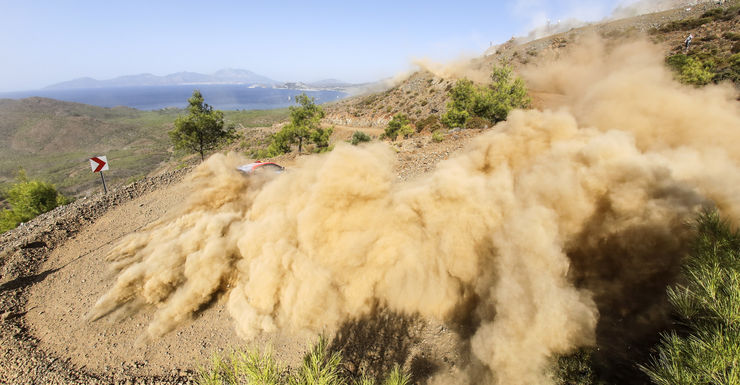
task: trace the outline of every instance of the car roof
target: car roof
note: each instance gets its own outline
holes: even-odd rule
[[[273,165],[278,167],[282,169],[283,167],[273,162],[264,162],[259,161],[255,162],[239,166],[236,168],[239,170],[246,173],[249,173],[255,170],[256,168],[267,165]]]

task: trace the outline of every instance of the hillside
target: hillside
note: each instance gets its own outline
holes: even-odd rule
[[[145,175],[169,159],[167,131],[177,115],[176,111],[143,112],[127,108],[103,108],[42,98],[30,98],[19,100],[0,99],[0,146],[4,150],[0,156],[0,183],[11,182],[18,168],[23,167],[31,177],[46,180],[56,184],[64,193],[72,195],[97,187],[99,176],[90,174],[87,158],[106,154],[112,166],[108,174],[111,181],[121,182]]]
[[[105,108],[44,98],[29,98],[20,100],[0,99],[0,156],[0,185],[11,182],[19,168],[25,169],[30,177],[55,183],[64,194],[75,195],[100,188],[99,176],[90,172],[88,157],[106,154],[110,164],[110,170],[106,172],[107,181],[113,186],[132,182],[161,167],[171,168],[177,166],[179,155],[173,157],[170,140],[167,133],[173,126],[173,122],[182,111],[174,109],[155,111],[142,111],[125,107]],[[240,132],[249,127],[268,126],[287,117],[286,110],[270,110],[266,111],[226,111],[225,118],[228,123],[235,124]]]
[[[712,2],[591,25],[520,44],[514,39],[467,63],[455,63],[448,65],[431,63],[419,64],[422,68],[386,91],[351,98],[329,105],[327,122],[338,125],[360,127],[384,127],[394,114],[401,113],[405,114],[416,122],[434,116],[440,117],[446,110],[447,92],[460,77],[467,77],[476,82],[487,83],[492,65],[502,62],[509,63],[516,69],[549,62],[558,57],[559,52],[576,42],[595,34],[608,41],[615,42],[646,38],[664,48],[667,56],[681,52],[684,40],[690,32],[695,36],[690,55],[712,60],[721,67],[716,71],[726,71],[729,56],[740,52],[740,45],[736,31],[740,30],[739,1],[727,1],[724,6],[718,8]],[[535,107],[542,107],[542,97],[549,97],[532,90]],[[740,89],[740,75],[733,77],[725,75],[719,79],[731,80]],[[708,11],[715,12],[710,17],[702,17]],[[740,74],[740,63],[736,65],[736,74]]]

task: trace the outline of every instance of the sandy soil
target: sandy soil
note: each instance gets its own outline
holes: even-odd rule
[[[39,346],[61,357],[68,357],[73,365],[96,372],[123,370],[132,375],[146,376],[166,374],[173,370],[194,369],[208,360],[213,353],[242,346],[244,342],[239,339],[233,329],[230,318],[222,304],[216,304],[199,315],[192,323],[156,341],[144,342],[141,337],[150,317],[150,312],[146,311],[137,313],[128,318],[118,320],[108,319],[92,322],[85,317],[97,299],[109,289],[114,280],[107,268],[106,255],[118,239],[165,216],[188,196],[187,183],[180,183],[131,201],[109,212],[52,252],[40,270],[54,272],[32,289],[29,300],[27,318],[32,333],[40,339]],[[305,342],[278,335],[263,335],[252,343],[261,347],[271,344],[280,360],[295,362],[304,350]]]

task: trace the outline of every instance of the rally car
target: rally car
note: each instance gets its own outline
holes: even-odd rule
[[[252,174],[277,174],[281,173],[285,170],[284,167],[272,162],[268,162],[256,161],[257,162],[247,164],[237,167],[237,170],[249,175]]]

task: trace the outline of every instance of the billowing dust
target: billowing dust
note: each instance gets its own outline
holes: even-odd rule
[[[420,69],[431,73],[435,76],[444,79],[450,79],[454,80],[462,78],[466,78],[478,83],[490,83],[490,68],[483,70],[471,66],[471,61],[472,57],[463,57],[456,59],[443,62],[439,62],[425,58],[421,58],[413,60],[413,64]]]
[[[182,214],[130,236],[110,254],[119,273],[116,283],[92,310],[92,318],[153,306],[154,315],[147,332],[150,338],[167,333],[219,298],[224,298],[240,334],[245,338],[276,329],[326,332],[381,305],[399,312],[443,320],[474,319],[470,343],[474,358],[462,382],[501,384],[549,384],[552,357],[594,344],[600,315],[596,302],[633,281],[599,283],[599,271],[629,260],[634,268],[625,274],[637,276],[650,269],[669,269],[665,250],[681,250],[689,235],[685,225],[703,208],[715,205],[733,219],[740,218],[740,112],[731,87],[690,88],[674,83],[656,47],[640,42],[607,50],[596,40],[574,49],[560,61],[526,71],[525,76],[533,90],[564,94],[562,106],[553,110],[512,111],[508,120],[482,135],[463,154],[442,163],[433,173],[411,182],[398,182],[394,174],[395,153],[383,142],[358,147],[340,144],[327,155],[306,157],[298,166],[270,180],[243,176],[234,167],[245,161],[234,155],[213,155],[190,176],[197,192],[184,205]]]

